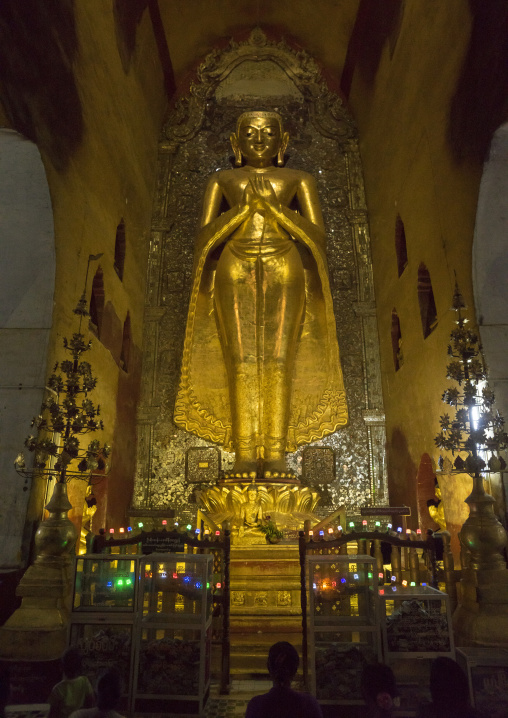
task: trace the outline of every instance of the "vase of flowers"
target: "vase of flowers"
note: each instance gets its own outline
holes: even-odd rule
[[[264,533],[267,543],[272,544],[276,544],[280,542],[283,537],[283,532],[277,528],[276,524],[267,516],[265,521],[259,526],[260,530]]]

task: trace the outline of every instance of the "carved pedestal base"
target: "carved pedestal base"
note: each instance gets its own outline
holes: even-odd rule
[[[248,546],[267,543],[264,534],[254,526],[245,526],[242,511],[249,500],[248,493],[251,485],[248,481],[244,483],[236,483],[229,486],[224,485],[210,488],[197,494],[201,506],[200,517],[212,528],[221,526],[225,521],[230,523],[233,544]],[[318,493],[300,485],[256,483],[255,495],[261,514],[260,523],[269,517],[279,530],[287,530],[295,532],[303,528],[305,520],[310,519],[314,524],[320,520],[313,513],[320,497]]]
[[[508,647],[508,570],[485,570],[463,569],[460,584],[460,599],[459,604],[453,616],[453,621],[456,646],[485,646]]]

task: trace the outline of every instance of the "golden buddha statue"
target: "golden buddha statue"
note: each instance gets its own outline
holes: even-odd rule
[[[264,537],[260,531],[260,527],[264,522],[264,513],[260,498],[256,484],[252,483],[246,488],[246,500],[242,504],[238,516],[232,521],[233,534],[233,541],[236,542],[236,536],[240,539],[242,543],[263,543]]]
[[[436,480],[435,485],[435,500],[431,500],[427,502],[429,515],[434,522],[438,524],[440,530],[447,530],[447,526],[444,511],[444,505],[442,498],[441,490]]]
[[[242,523],[242,528],[247,529],[257,528],[263,520],[263,511],[261,503],[258,496],[258,491],[255,484],[252,484],[247,487],[247,501],[241,505],[240,516]]]
[[[97,502],[93,496],[93,490],[91,485],[88,485],[85,494],[83,509],[78,553],[81,555],[90,551],[90,542],[93,537],[92,528],[92,520],[97,510]],[[94,500],[90,500],[92,496]]]
[[[278,113],[257,111],[241,114],[231,138],[237,168],[214,173],[205,191],[201,229],[197,241],[180,383],[175,406],[175,424],[235,452],[234,473],[252,478],[257,475],[269,479],[285,471],[285,453],[333,432],[347,422],[347,411],[327,269],[324,226],[315,183],[310,174],[284,167],[284,155],[289,139]]]

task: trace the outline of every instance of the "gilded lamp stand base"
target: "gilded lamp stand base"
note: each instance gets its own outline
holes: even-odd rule
[[[36,533],[35,542],[37,556],[33,565],[29,566],[18,586],[16,592],[22,599],[22,604],[10,617],[0,629],[0,658],[11,660],[44,661],[59,658],[66,647],[69,610],[69,602],[71,594],[72,566],[69,554],[77,536],[75,528],[67,515],[71,507],[67,497],[67,487],[65,483],[57,483],[50,501],[46,507],[49,512],[49,518],[41,523]]]
[[[494,513],[494,498],[485,492],[482,476],[477,472],[473,478],[473,490],[466,500],[470,508],[470,514],[463,526],[459,535],[464,550],[464,558],[467,563],[462,572],[459,591],[460,595],[460,603],[453,616],[454,629],[458,646],[485,646],[508,647],[508,573],[503,553],[507,540],[506,532]]]
[[[460,603],[453,615],[453,620],[455,639],[456,644],[460,646],[477,646],[508,647],[508,570],[485,570],[463,569],[462,578],[459,585]]]
[[[65,650],[67,643],[68,609],[66,605],[71,581],[71,561],[53,560],[46,559],[40,561],[29,567],[18,587],[17,594],[22,597],[22,604],[0,629],[0,658],[14,660],[49,660],[59,658]]]

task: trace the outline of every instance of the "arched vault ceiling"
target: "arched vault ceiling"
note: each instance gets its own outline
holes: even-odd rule
[[[178,0],[162,0],[159,5],[177,85],[188,70],[214,47],[243,29],[249,30],[259,23],[264,30],[272,28],[281,34],[293,39],[310,53],[315,59],[326,67],[339,79],[342,71],[349,41],[357,13],[360,0],[193,0],[189,3]]]

